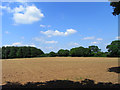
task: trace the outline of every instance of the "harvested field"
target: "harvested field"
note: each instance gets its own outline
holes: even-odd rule
[[[31,82],[41,82],[53,80],[66,80],[79,81],[83,80],[87,78],[88,79],[94,80],[96,82],[107,82],[118,83],[118,73],[114,72],[109,72],[108,69],[114,67],[118,67],[118,58],[110,58],[84,57],[44,57],[40,58],[32,58],[16,59],[12,59],[2,60],[2,82],[4,85],[7,81],[14,82],[18,82],[22,83]]]

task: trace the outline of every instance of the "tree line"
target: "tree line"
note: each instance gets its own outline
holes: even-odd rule
[[[102,52],[101,49],[98,48],[98,46],[93,46],[95,45],[90,46],[87,48],[81,47],[83,46],[73,48],[69,50],[65,49],[67,50],[61,49],[56,53],[52,51],[49,53],[45,53],[40,49],[35,48],[37,47],[23,46],[19,47],[15,46],[6,46],[6,47],[4,46],[1,48],[0,49],[1,52],[0,53],[2,57],[0,58],[4,59],[17,58],[24,58],[39,57],[57,57],[55,56],[64,57],[69,57],[67,56],[71,57],[69,56],[74,57],[120,57],[120,40],[114,40],[116,41],[112,41],[112,43],[106,47],[108,50],[108,52]]]
[[[16,58],[27,58],[34,57],[38,57],[42,54],[43,54],[45,53],[41,50],[34,47],[29,47],[25,46],[21,47],[10,46],[4,47],[3,45],[2,50],[2,57],[3,59]]]

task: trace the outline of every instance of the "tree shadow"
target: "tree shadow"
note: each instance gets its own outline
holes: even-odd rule
[[[107,70],[110,72],[120,73],[120,67],[112,67]]]
[[[8,90],[12,88],[72,88],[70,89],[74,88],[72,89],[77,88],[119,88],[120,86],[120,84],[114,84],[110,82],[109,83],[105,83],[101,82],[95,83],[94,80],[86,79],[80,82],[76,82],[68,80],[57,80],[42,82],[29,82],[25,84],[24,85],[17,82],[8,82],[4,85],[2,85],[2,90]]]

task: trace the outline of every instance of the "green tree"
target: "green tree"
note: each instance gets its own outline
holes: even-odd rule
[[[8,56],[10,58],[16,58],[16,54],[17,50],[16,47],[12,46],[11,48],[10,46],[10,52]]]
[[[59,55],[57,56],[69,56],[69,50],[66,50],[60,49],[57,54]]]
[[[18,47],[18,49],[16,53],[16,57],[19,58],[23,58],[23,54],[24,54],[21,47]]]
[[[114,10],[112,13],[114,16],[115,14],[115,16],[120,14],[120,1],[118,2],[112,2],[111,1],[110,6],[112,6]]]
[[[2,59],[5,59],[5,47],[3,45],[2,50]]]
[[[0,48],[0,59],[2,59],[2,48]]]
[[[120,57],[120,40],[114,40],[116,41],[112,41],[112,43],[106,47],[108,50],[108,56],[113,57]]]
[[[92,54],[97,53],[101,51],[102,50],[97,47],[99,46],[91,45],[93,46],[89,46],[90,51],[91,49]]]
[[[9,46],[5,47],[5,48],[4,52],[2,51],[4,53],[5,57],[5,59],[11,58],[10,57],[9,52],[10,54],[10,48],[12,47],[7,47]]]
[[[75,47],[77,48],[72,48],[70,51],[70,55],[74,57],[75,57],[78,56],[76,57],[86,56],[90,56],[91,51],[90,50],[90,49],[82,47]]]
[[[14,58],[21,58],[34,57],[38,57],[42,54],[43,54],[45,53],[41,50],[34,47],[30,47],[22,46],[21,47],[9,46],[10,47],[6,46],[8,47],[2,47],[2,57],[3,59]]]
[[[45,53],[41,50],[34,47],[31,47],[31,57],[37,57],[43,54]]]
[[[56,55],[56,53],[52,51],[49,53],[50,58],[51,57],[55,57]]]
[[[107,53],[101,52],[97,52],[99,53],[95,53],[94,56],[97,57],[106,57],[107,55]]]

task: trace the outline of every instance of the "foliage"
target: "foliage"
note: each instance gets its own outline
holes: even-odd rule
[[[91,52],[96,53],[100,52],[102,50],[98,48],[98,46],[91,45],[93,46],[89,46],[89,50],[90,48]]]
[[[112,41],[112,43],[106,47],[108,50],[108,56],[113,57],[120,57],[120,40],[114,40],[116,41]]]
[[[34,47],[20,46],[22,47],[9,46],[0,48],[0,57],[1,59],[1,55],[3,59],[16,58],[24,58],[39,57],[54,57],[59,56],[63,56],[67,57],[65,56],[80,57],[108,57],[106,56],[113,57],[120,57],[120,40],[114,40],[116,41],[112,41],[112,43],[106,47],[108,50],[108,52],[101,52],[101,49],[98,48],[98,46],[94,46],[94,45],[87,47],[89,48],[79,47],[73,48],[69,51],[70,50],[65,50],[61,49],[56,53],[52,51],[53,52],[47,53],[45,53],[41,50]]]
[[[56,55],[56,53],[52,51],[49,53],[50,58],[51,57],[55,57]]]
[[[43,53],[45,54],[41,54],[40,57],[49,57],[49,54],[47,53]]]
[[[107,55],[107,53],[102,52],[101,52],[94,53],[94,56],[97,57],[106,57]]]
[[[60,49],[57,54],[59,55],[57,56],[69,56],[69,50],[66,50]]]
[[[112,14],[115,15],[115,16],[120,14],[120,1],[118,2],[112,2],[111,1],[110,6],[112,6],[114,10]]]
[[[39,55],[43,54],[45,53],[41,50],[34,47],[24,47],[26,46],[20,47],[9,46],[5,47],[2,47],[2,57],[3,59],[14,58],[23,58],[36,57],[41,56]]]
[[[91,52],[90,49],[82,47],[75,47],[77,48],[72,48],[70,51],[70,55],[74,57],[77,57],[75,56],[79,57],[86,56],[90,56]]]

